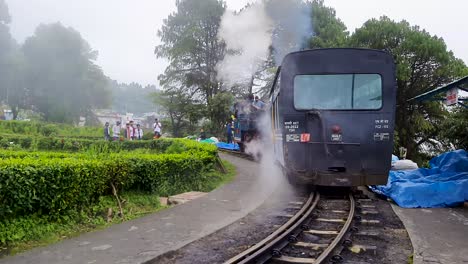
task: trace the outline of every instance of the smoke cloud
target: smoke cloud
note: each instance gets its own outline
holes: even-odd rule
[[[226,11],[222,18],[221,25],[218,37],[225,41],[228,52],[224,59],[217,65],[218,75],[218,79],[231,86],[235,84],[246,84],[267,60],[272,47],[275,63],[279,67],[285,55],[291,52],[300,50],[312,34],[311,6],[300,0],[265,0],[253,4],[237,14],[230,11]]]
[[[275,62],[277,66],[281,65],[283,58],[290,52],[298,51],[306,45],[306,41],[313,35],[312,20],[312,8],[309,4],[299,0],[269,0],[266,6],[269,16],[275,23],[275,29],[273,33],[272,40]]]
[[[223,15],[220,29],[218,37],[225,41],[228,52],[223,61],[217,65],[219,78],[231,86],[238,83],[247,83],[263,62],[267,59],[270,47],[272,43],[273,22],[266,12],[266,9],[263,3],[257,3],[238,14],[228,11]]]

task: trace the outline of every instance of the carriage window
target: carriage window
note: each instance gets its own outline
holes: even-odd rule
[[[296,109],[301,110],[321,109],[336,110],[341,110],[360,109],[364,110],[379,109],[382,105],[382,83],[381,76],[377,74],[341,74],[337,75],[299,75],[294,78],[294,105]]]

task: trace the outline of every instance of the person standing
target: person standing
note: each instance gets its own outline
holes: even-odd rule
[[[130,124],[128,123],[126,123],[125,132],[124,138],[127,140],[131,140],[130,135]]]
[[[233,128],[231,120],[227,120],[229,121],[226,123],[227,142],[229,144],[233,143]]]
[[[130,133],[129,138],[130,140],[134,140],[136,137],[136,128],[134,126],[134,121],[130,121],[130,125],[129,127]]]
[[[154,134],[154,138],[157,139],[161,137],[162,126],[160,122],[159,122],[157,118],[156,117],[155,122],[153,125]]]
[[[142,140],[143,138],[143,130],[140,125],[141,124],[137,124],[137,127],[135,131],[135,138],[138,140]]]
[[[258,96],[255,96],[254,103],[253,102],[254,107],[258,110],[263,110],[266,104],[262,101],[260,100]]]
[[[110,131],[109,122],[107,122],[105,123],[104,132],[104,139],[107,141],[111,140],[110,139]]]
[[[200,134],[199,138],[200,140],[204,140],[207,139],[206,133],[205,132],[203,128],[200,129]]]
[[[120,138],[121,126],[121,122],[119,121],[117,121],[115,125],[112,127],[113,139],[115,141],[119,140]]]

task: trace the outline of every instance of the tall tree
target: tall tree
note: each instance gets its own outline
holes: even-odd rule
[[[100,68],[94,62],[97,57],[97,52],[92,50],[88,43],[84,40],[78,32],[71,28],[67,28],[59,23],[38,26],[34,35],[26,40],[22,48],[27,66],[26,75],[26,86],[31,96],[34,109],[43,114],[44,119],[48,121],[72,123],[77,122],[79,117],[89,115],[91,109],[106,107],[110,102],[110,97],[107,79]]]
[[[168,89],[154,93],[153,98],[155,104],[162,108],[162,111],[169,117],[170,121],[172,136],[177,137],[183,136],[185,132],[193,133],[195,131],[190,131],[191,127],[193,129],[194,124],[200,120],[204,109],[203,105],[194,101],[193,96],[185,89],[170,87],[173,89]]]
[[[225,5],[223,1],[219,0],[179,0],[177,3],[177,11],[172,14],[165,20],[161,30],[157,33],[161,39],[162,44],[156,47],[155,54],[161,58],[165,58],[169,60],[169,65],[166,69],[164,74],[159,77],[160,83],[164,89],[171,93],[171,89],[175,89],[174,94],[180,94],[180,89],[185,89],[187,93],[202,99],[206,105],[210,105],[214,96],[221,91],[221,85],[216,79],[216,65],[222,58],[224,54],[224,44],[217,38],[221,17],[225,9]],[[209,117],[214,117],[215,112],[209,112]]]
[[[397,65],[397,83],[398,87],[397,98],[396,128],[398,135],[397,145],[408,148],[408,157],[417,160],[419,147],[426,143],[431,143],[431,139],[437,138],[440,134],[440,126],[447,113],[443,106],[436,102],[416,103],[407,100],[429,90],[436,88],[468,73],[467,69],[462,60],[455,58],[452,52],[447,50],[447,46],[441,38],[432,35],[416,26],[411,26],[407,21],[396,22],[384,16],[379,19],[373,19],[369,20],[351,36],[349,42],[351,46],[371,48],[390,51],[393,55]]]
[[[0,102],[6,102],[8,95],[9,88],[8,72],[13,46],[14,41],[10,33],[9,26],[11,19],[8,8],[4,0],[0,0],[0,97]]]
[[[24,90],[23,80],[24,64],[22,55],[16,42],[12,37],[10,33],[9,26],[11,19],[8,8],[4,0],[0,0],[0,104],[3,103],[8,105],[13,110],[14,118],[16,117],[20,107],[26,107],[28,104],[27,95]]]
[[[332,8],[324,5],[324,0],[312,0],[312,24],[314,32],[314,35],[311,39],[309,44],[311,48],[318,48],[341,47],[346,46],[346,41],[349,33],[348,33],[346,25],[338,18],[336,16],[336,11]]]

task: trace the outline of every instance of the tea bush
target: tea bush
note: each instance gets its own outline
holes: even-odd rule
[[[75,127],[70,125],[64,124],[56,124],[39,122],[17,121],[0,121],[0,133],[15,134],[29,135],[40,136],[53,136],[82,138],[95,139],[99,139],[103,137],[103,132],[102,128],[98,127]]]
[[[51,215],[59,215],[70,210],[78,210],[82,207],[94,203],[99,196],[111,193],[111,183],[121,191],[139,191],[164,195],[169,195],[192,190],[202,190],[207,181],[202,175],[213,168],[216,161],[216,155],[212,152],[209,145],[201,145],[198,151],[193,150],[178,154],[138,154],[127,152],[104,154],[41,152],[11,151],[4,150],[0,152],[0,219],[25,215],[35,213]]]
[[[113,153],[123,151],[130,151],[138,149],[146,149],[150,150],[154,153],[181,153],[185,151],[205,151],[214,154],[217,152],[217,148],[209,144],[201,144],[198,142],[186,139],[168,139],[127,141],[114,141],[96,140],[77,138],[69,138],[49,137],[21,135],[0,134],[0,148],[6,149],[11,147],[12,143],[19,146],[23,149],[28,150],[55,151],[67,151],[71,152],[88,151],[98,153]]]

